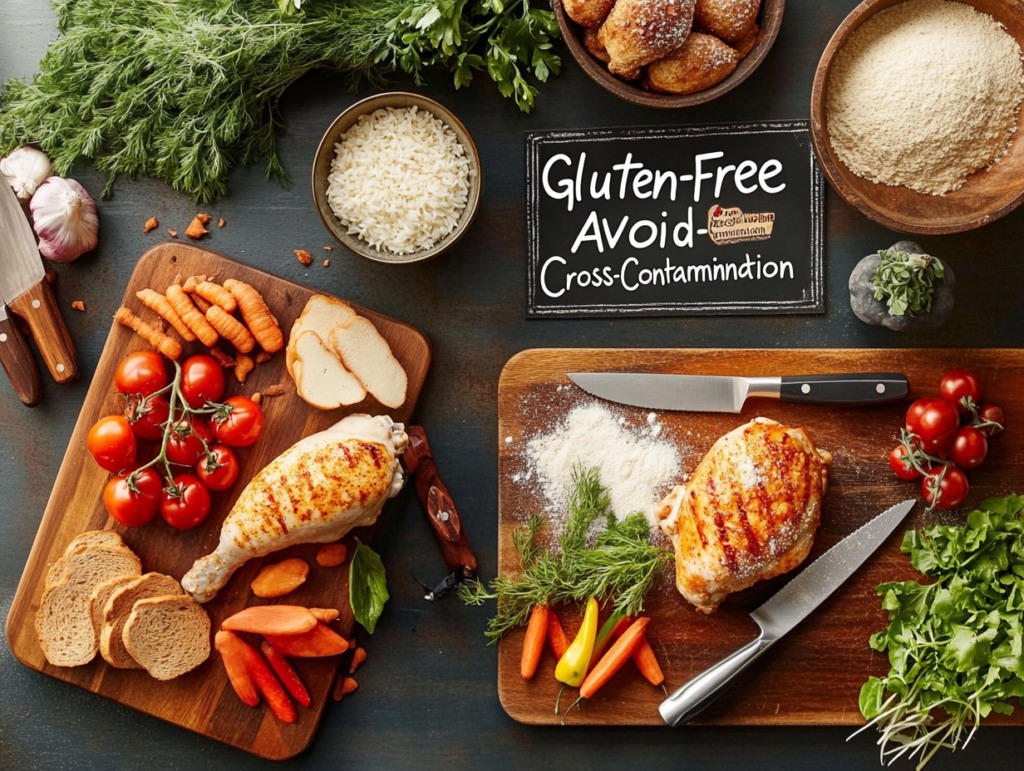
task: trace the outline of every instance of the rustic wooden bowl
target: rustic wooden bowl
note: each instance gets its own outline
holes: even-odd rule
[[[350,106],[333,122],[324,135],[317,150],[312,169],[312,194],[319,217],[333,237],[356,254],[372,261],[385,264],[408,264],[422,262],[437,256],[452,247],[472,224],[478,209],[482,188],[482,171],[478,151],[466,128],[450,111],[435,101],[417,94],[404,92],[388,92],[364,99]],[[400,255],[385,251],[379,251],[357,237],[348,233],[346,228],[333,212],[327,198],[328,177],[335,154],[335,145],[341,135],[355,124],[360,116],[386,107],[405,108],[414,106],[430,113],[447,125],[454,133],[469,159],[470,173],[468,201],[453,231],[430,249],[406,255]]]
[[[612,75],[605,64],[592,56],[583,43],[584,28],[571,20],[564,10],[561,0],[551,0],[562,35],[573,57],[591,79],[607,91],[632,104],[666,109],[688,107],[708,102],[728,92],[744,81],[761,63],[774,43],[781,25],[785,0],[762,0],[757,22],[761,28],[761,40],[739,64],[731,75],[713,87],[691,94],[667,94],[645,90],[639,85],[639,81],[629,82]]]
[[[853,31],[876,13],[897,4],[900,0],[866,0],[849,15],[834,33],[819,62],[814,79],[811,101],[811,124],[813,145],[818,159],[828,180],[841,197],[871,219],[896,231],[927,235],[959,233],[979,227],[1004,216],[1018,207],[1024,200],[1024,110],[1019,112],[1017,130],[1005,155],[989,169],[973,173],[959,190],[940,196],[922,194],[902,186],[896,187],[875,183],[857,176],[840,160],[833,150],[827,129],[826,101],[829,75],[835,55]],[[960,0],[995,18],[1024,48],[1024,16],[1020,0]]]

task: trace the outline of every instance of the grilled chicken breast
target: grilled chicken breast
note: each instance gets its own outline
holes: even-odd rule
[[[750,587],[759,580],[775,577],[798,566],[808,555],[820,520],[820,506],[826,487],[831,454],[817,449],[809,436],[802,428],[788,428],[772,420],[758,418],[719,438],[697,468],[686,486],[678,486],[656,506],[663,531],[673,540],[676,552],[677,588],[700,612],[711,613],[731,593]]]
[[[404,480],[398,458],[409,442],[403,427],[386,416],[350,415],[325,431],[302,439],[261,470],[246,487],[222,525],[220,543],[214,552],[197,560],[182,580],[183,589],[198,602],[210,601],[227,582],[234,571],[249,560],[300,543],[323,543],[336,541],[353,528],[374,523],[385,501],[400,492]]]

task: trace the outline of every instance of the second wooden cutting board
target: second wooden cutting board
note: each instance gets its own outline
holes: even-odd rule
[[[1024,463],[1024,350],[613,350],[550,349],[525,351],[508,361],[499,386],[499,573],[514,576],[519,567],[511,536],[531,512],[544,510],[545,502],[527,458],[527,442],[552,430],[577,405],[601,403],[611,406],[627,425],[646,425],[650,411],[600,402],[577,389],[566,377],[567,372],[606,371],[762,376],[881,371],[905,372],[911,383],[911,399],[936,394],[943,373],[958,366],[973,369],[986,384],[987,398],[1004,407],[1008,429],[992,441],[989,457],[981,468],[969,472],[971,491],[964,511],[988,497],[1022,492],[1021,468]],[[951,522],[963,519],[956,511],[926,516],[918,505],[899,529],[856,574],[739,679],[735,687],[694,722],[725,725],[860,725],[863,721],[857,705],[860,687],[870,675],[883,676],[889,670],[886,657],[868,648],[868,637],[888,624],[875,588],[881,582],[920,579],[899,547],[904,531],[938,518]],[[817,446],[833,453],[830,482],[809,563],[843,537],[900,500],[920,497],[919,483],[898,481],[889,468],[888,455],[897,442],[908,403],[871,408],[831,408],[749,399],[741,414],[656,412],[662,438],[675,444],[681,457],[680,479],[693,470],[717,438],[759,415],[808,430]],[[671,569],[648,596],[649,638],[663,668],[669,693],[758,635],[750,614],[788,580],[785,575],[729,597],[714,615],[700,615],[677,593]],[[517,629],[499,643],[498,691],[503,708],[518,722],[555,725],[562,719],[553,712],[560,685],[553,677],[555,658],[546,650],[536,676],[527,682],[519,676],[523,631]],[[666,694],[648,684],[630,663],[593,698],[569,714],[565,724],[664,725],[656,709]],[[580,623],[574,608],[559,608],[571,637]],[[1024,725],[1024,711],[1008,717],[993,715],[986,723]],[[562,696],[562,712],[575,698],[575,692]]]
[[[375,324],[409,375],[406,403],[393,411],[368,398],[360,404],[326,412],[309,407],[297,394],[285,367],[284,350],[251,372],[243,387],[226,371],[227,394],[265,392],[271,385],[285,386],[285,395],[264,398],[265,429],[258,443],[238,451],[241,469],[238,483],[225,493],[215,493],[211,513],[201,525],[179,533],[157,518],[141,528],[114,526],[103,506],[102,493],[109,476],[92,461],[85,446],[88,429],[102,416],[120,413],[125,405],[112,384],[117,364],[130,352],[151,348],[141,338],[122,326],[113,324],[55,484],[7,620],[7,638],[13,654],[26,666],[205,735],[271,759],[283,759],[301,752],[311,741],[327,703],[340,657],[292,660],[311,696],[311,708],[298,708],[298,721],[288,726],[278,721],[262,702],[258,708],[247,708],[232,690],[217,652],[198,668],[174,680],[160,683],[142,671],[109,668],[99,656],[88,665],[72,668],[54,667],[46,662],[35,635],[34,624],[48,564],[57,559],[74,536],[84,531],[113,526],[141,559],[144,571],[159,571],[180,579],[198,557],[208,554],[217,546],[221,523],[250,478],[300,438],[325,429],[350,413],[390,414],[396,422],[409,422],[430,366],[430,344],[424,335],[410,326],[367,309],[352,307]],[[215,275],[218,282],[234,277],[260,290],[286,336],[314,290],[194,246],[170,242],[157,246],[141,258],[126,288],[123,303],[150,322],[154,314],[144,309],[135,292],[147,287],[162,291],[179,275]],[[317,545],[300,545],[251,561],[237,571],[220,595],[205,605],[215,631],[223,619],[250,604],[265,603],[253,597],[249,585],[263,565],[288,557],[302,557],[311,567],[306,583],[279,602],[340,609],[342,618],[332,626],[349,638],[354,624],[348,598],[348,564],[328,569],[316,564]],[[186,344],[184,356],[205,352],[199,343]],[[350,561],[354,546],[351,535],[346,537]],[[386,524],[388,504],[381,517]]]

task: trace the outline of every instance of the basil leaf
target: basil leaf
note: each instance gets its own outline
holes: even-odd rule
[[[876,677],[870,677],[868,681],[863,684],[859,698],[859,707],[861,712],[865,719],[870,720],[879,714],[882,702],[884,689],[882,681]]]
[[[351,563],[349,580],[350,602],[355,620],[363,626],[371,635],[374,631],[376,623],[382,612],[389,595],[387,590],[385,569],[378,554],[357,539],[357,547]]]

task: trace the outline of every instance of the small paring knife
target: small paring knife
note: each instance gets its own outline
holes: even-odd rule
[[[586,373],[567,373],[570,380],[591,395],[614,402],[649,409],[680,411],[740,413],[748,397],[776,398],[783,402],[822,405],[868,406],[902,401],[910,391],[906,375],[895,373],[864,373],[766,377],[747,377],[609,372]]]
[[[38,371],[27,344],[17,326],[14,319],[10,318],[2,295],[0,295],[0,363],[5,371],[14,390],[23,404],[31,408],[38,404],[40,396],[40,383]]]
[[[750,614],[761,630],[757,638],[692,679],[660,704],[659,713],[670,726],[688,723],[727,690],[745,669],[815,609],[855,572],[893,532],[917,501],[910,499],[890,508],[844,538],[808,566],[759,608]]]

